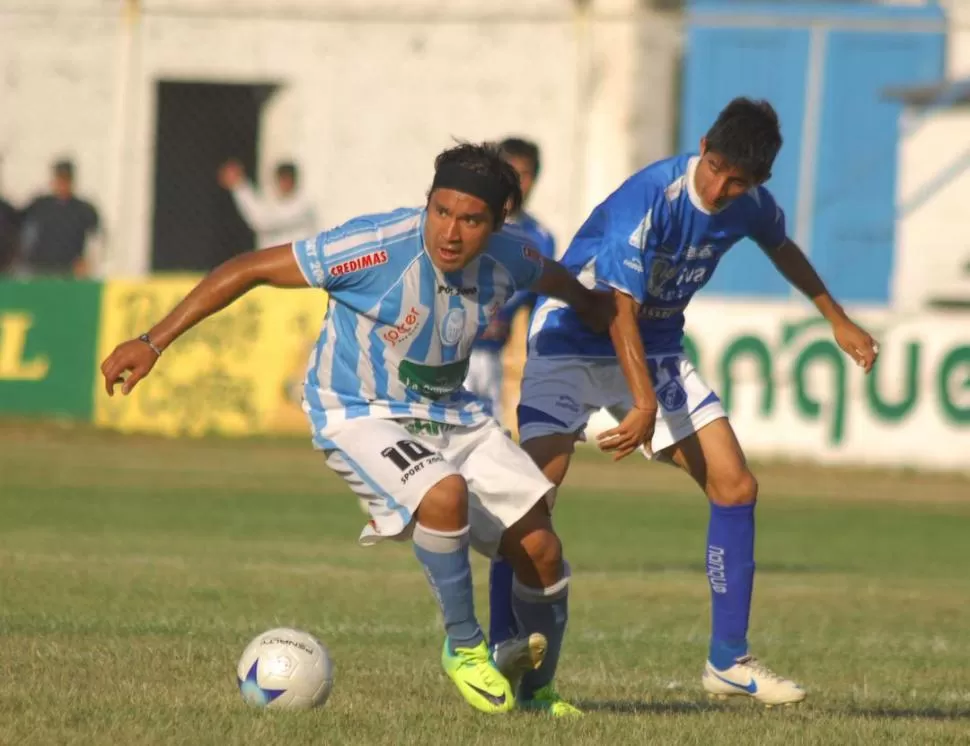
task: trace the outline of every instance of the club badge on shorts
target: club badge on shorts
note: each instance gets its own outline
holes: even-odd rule
[[[656,391],[658,402],[665,411],[673,411],[681,409],[687,404],[687,395],[685,390],[677,379],[671,379],[661,386]]]

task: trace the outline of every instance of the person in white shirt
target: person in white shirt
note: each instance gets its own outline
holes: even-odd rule
[[[241,215],[257,236],[259,248],[275,246],[310,237],[316,234],[315,210],[309,199],[298,187],[298,172],[295,163],[281,162],[275,168],[275,195],[258,194],[253,185],[247,178],[242,164],[233,158],[221,166],[218,173],[218,180],[221,186],[230,191]]]

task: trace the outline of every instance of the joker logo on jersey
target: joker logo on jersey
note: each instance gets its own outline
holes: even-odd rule
[[[399,343],[405,341],[411,337],[418,328],[422,316],[421,309],[413,305],[402,320],[392,328],[385,331],[381,335],[384,340],[393,347]]]

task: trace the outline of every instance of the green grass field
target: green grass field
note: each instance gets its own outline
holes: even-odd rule
[[[751,702],[709,703],[699,687],[706,647],[709,603],[702,562],[707,509],[692,483],[673,470],[632,459],[615,466],[593,452],[583,454],[560,497],[555,516],[574,570],[570,630],[559,681],[561,691],[590,711],[580,722],[558,722],[521,713],[495,719],[479,715],[464,704],[437,665],[442,635],[424,578],[406,546],[357,547],[361,518],[356,501],[304,441],[173,441],[102,434],[82,429],[7,422],[0,434],[0,745],[109,744],[494,744],[800,744],[970,743],[970,481],[959,477],[764,466],[758,528],[758,567],[752,635],[753,651],[809,688],[809,700],[801,707],[766,710]],[[239,698],[234,678],[236,658],[254,634],[276,625],[306,627],[327,642],[336,663],[335,689],[326,707],[306,714],[250,710]],[[480,616],[486,616],[484,562],[476,560]]]

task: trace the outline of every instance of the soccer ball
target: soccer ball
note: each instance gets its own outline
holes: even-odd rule
[[[238,683],[243,700],[255,706],[279,709],[308,709],[323,705],[330,694],[333,677],[333,665],[326,647],[312,635],[304,631],[290,628],[276,628],[262,633],[250,642],[240,657],[237,668]]]

